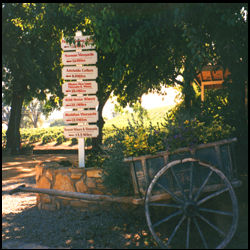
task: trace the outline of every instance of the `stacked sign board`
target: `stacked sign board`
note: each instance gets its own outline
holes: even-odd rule
[[[95,80],[98,75],[97,67],[93,65],[97,63],[97,52],[91,49],[95,48],[91,39],[91,36],[74,36],[75,43],[70,44],[66,42],[64,37],[61,42],[61,47],[64,52],[62,55],[62,63],[65,65],[62,70],[62,77],[64,80],[62,90],[65,95],[63,102],[63,107],[66,109],[74,109],[69,111],[65,111],[63,117],[64,122],[68,124],[75,124],[80,123],[83,125],[73,125],[64,127],[64,136],[67,138],[74,138],[97,137],[99,132],[97,125],[91,125],[88,123],[95,123],[98,119],[98,112],[95,110],[99,103],[97,97],[94,95],[97,91],[97,84]]]

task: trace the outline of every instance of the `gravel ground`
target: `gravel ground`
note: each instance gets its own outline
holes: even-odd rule
[[[15,195],[4,194],[2,199],[3,205],[2,216],[2,230],[3,248],[8,249],[13,249],[17,248],[28,249],[62,248],[77,249],[105,248],[112,249],[132,249],[136,248],[140,249],[157,248],[146,224],[143,207],[130,206],[125,208],[118,204],[114,204],[107,209],[99,208],[91,211],[89,210],[81,211],[78,209],[69,209],[65,208],[57,211],[51,211],[39,210],[36,206],[36,198],[34,194],[20,193]],[[240,222],[235,236],[226,249],[248,249],[248,225],[247,204],[240,205]]]
[[[35,194],[25,193],[18,193],[10,196],[7,191],[22,183],[16,182],[14,183],[9,183],[7,189],[3,184],[2,195],[2,249],[61,249],[65,248],[70,249],[89,249],[93,248],[122,249],[145,249],[158,248],[153,239],[147,226],[143,207],[130,205],[126,207],[113,203],[108,207],[99,207],[95,209],[81,211],[78,209],[69,209],[65,208],[55,211],[38,210],[36,206],[36,198]],[[247,175],[242,178],[244,185],[236,191],[239,203],[239,225],[234,237],[227,247],[227,249],[248,249],[248,184]],[[34,176],[25,178],[25,184],[35,185]]]
[[[92,206],[91,209],[85,210],[70,208],[62,208],[56,211],[39,210],[36,205],[36,195],[31,193],[17,193],[9,196],[8,191],[22,183],[14,182],[3,188],[2,195],[2,238],[3,242],[2,249],[53,249],[58,248],[79,249],[106,248],[110,249],[157,248],[156,243],[154,242],[147,226],[144,214],[144,208],[141,206],[123,205],[116,203],[110,203],[110,205],[105,207],[100,207]],[[29,177],[24,179],[27,186],[35,186],[35,181],[34,177]]]
[[[2,247],[7,248],[15,241],[30,243],[34,243],[52,248],[69,248],[73,249],[106,248],[116,249],[123,248],[142,248],[149,247],[151,248],[155,246],[149,233],[146,224],[144,216],[144,212],[142,207],[137,207],[123,208],[117,205],[104,209],[100,208],[92,211],[81,211],[78,209],[70,209],[64,208],[57,211],[52,211],[38,210],[35,204],[35,196],[30,196],[24,193],[21,198],[20,195],[9,196],[4,194],[3,200],[3,204],[8,203],[10,208],[3,207],[2,232],[5,245]]]

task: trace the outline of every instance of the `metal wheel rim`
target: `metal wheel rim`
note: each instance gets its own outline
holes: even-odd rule
[[[216,173],[224,182],[228,188],[228,192],[229,192],[232,203],[233,214],[232,223],[229,231],[223,241],[218,245],[217,245],[216,249],[220,249],[225,247],[230,241],[235,233],[237,227],[238,221],[238,204],[236,196],[232,186],[230,182],[227,178],[223,173],[223,172],[211,165],[192,158],[185,158],[187,159],[180,160],[176,160],[171,162],[166,165],[156,174],[148,187],[147,191],[145,195],[145,211],[147,223],[151,233],[156,241],[162,249],[163,248],[169,248],[164,245],[162,241],[156,234],[152,226],[150,215],[149,206],[149,201],[151,194],[153,188],[157,181],[160,177],[162,175],[173,166],[184,163],[189,162],[196,162],[202,166],[210,168],[210,170]],[[181,220],[183,220],[187,219],[187,217],[183,216]]]

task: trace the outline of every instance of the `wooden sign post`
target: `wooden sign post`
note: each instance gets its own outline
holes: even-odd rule
[[[98,76],[97,66],[92,65],[97,63],[97,52],[93,50],[88,50],[96,48],[91,37],[92,36],[74,36],[75,42],[74,44],[68,44],[63,37],[61,43],[61,47],[64,52],[62,55],[62,63],[66,66],[62,68],[62,77],[65,81],[62,87],[62,91],[66,95],[63,100],[63,107],[66,109],[75,109],[72,111],[65,111],[63,117],[64,123],[71,124],[77,123],[78,125],[64,127],[64,136],[67,138],[78,138],[78,152],[79,166],[80,168],[85,167],[85,138],[97,137],[99,133],[99,128],[95,125],[89,125],[89,123],[94,123],[98,121],[98,113],[96,109],[99,104],[97,97],[94,95],[97,91],[98,86],[95,80]]]

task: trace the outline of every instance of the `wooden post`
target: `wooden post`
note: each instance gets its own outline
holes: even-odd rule
[[[78,156],[79,168],[84,168],[85,166],[85,138],[78,138]],[[76,36],[81,36],[83,32],[79,31],[77,33],[76,31]],[[79,49],[76,49],[76,52],[80,52],[83,50]],[[81,64],[79,65],[75,65],[78,66],[82,66]],[[83,96],[81,95],[76,95],[79,96]]]
[[[85,166],[85,143],[84,138],[78,138],[78,156],[79,168],[84,168]]]
[[[201,100],[203,103],[204,99],[204,85],[202,81],[201,83]]]

